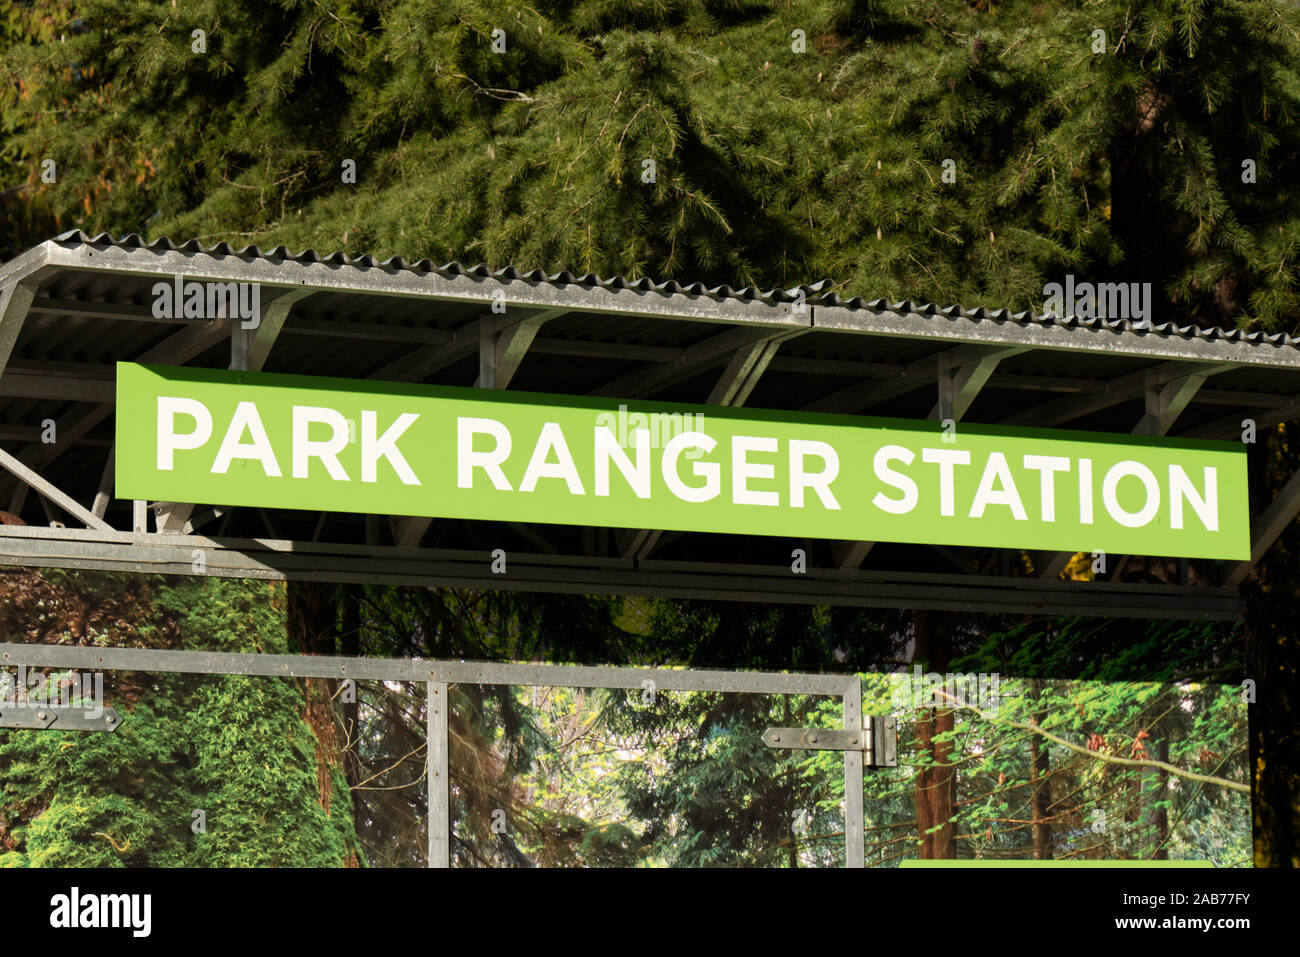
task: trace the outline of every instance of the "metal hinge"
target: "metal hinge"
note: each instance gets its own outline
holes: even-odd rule
[[[111,707],[103,709],[102,713],[95,717],[90,717],[85,709],[79,708],[28,706],[7,707],[0,711],[0,728],[37,730],[116,731],[122,721],[121,715]]]
[[[841,751],[856,750],[864,752],[864,767],[895,767],[897,763],[897,721],[894,717],[866,716],[864,731],[851,731],[839,729],[797,728],[768,728],[761,738],[767,747],[789,749],[836,750]]]

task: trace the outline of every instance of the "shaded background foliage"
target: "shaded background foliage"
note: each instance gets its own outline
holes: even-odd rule
[[[4,204],[6,256],[49,231],[47,224],[400,255],[776,287],[828,276],[852,294],[1023,308],[1039,306],[1043,284],[1065,272],[1153,282],[1161,321],[1295,325],[1300,204],[1297,189],[1300,18],[1290,3],[1169,0],[970,4],[951,0],[743,2],[668,0],[582,0],[522,5],[486,0],[188,0],[184,3],[44,0],[13,5],[4,26],[5,187],[23,189]],[[56,159],[59,183],[41,184],[38,162]],[[356,160],[357,185],[341,183],[342,160]],[[206,30],[207,53],[192,53],[191,30]],[[955,162],[956,184],[941,182],[943,160]],[[1257,182],[1242,183],[1244,160],[1257,163]],[[1106,31],[1106,53],[1094,52],[1094,29]],[[493,53],[493,31],[504,31],[505,53]],[[646,159],[656,163],[655,182],[642,181]]]

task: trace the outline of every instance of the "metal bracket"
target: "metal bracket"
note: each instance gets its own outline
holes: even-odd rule
[[[863,751],[865,767],[893,767],[897,765],[897,720],[892,717],[867,716],[865,720],[866,727],[864,731],[810,728],[767,728],[762,737],[763,743],[771,748],[849,751]]]
[[[115,732],[122,722],[120,714],[110,707],[104,708],[101,714],[93,718],[82,708],[47,707],[24,705],[4,708],[0,713],[0,728],[38,730]]]

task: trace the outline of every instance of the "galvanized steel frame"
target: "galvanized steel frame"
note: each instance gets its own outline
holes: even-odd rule
[[[15,643],[0,643],[0,666],[48,667],[92,671],[138,671],[168,673],[423,682],[426,686],[427,773],[429,814],[427,866],[450,867],[450,783],[448,773],[448,691],[450,684],[469,684],[645,690],[647,680],[655,691],[712,692],[819,695],[842,699],[844,731],[863,731],[860,681],[856,675],[841,675],[449,661],[426,659],[392,659],[143,649]],[[864,867],[863,751],[845,750],[845,867]]]
[[[893,608],[903,603],[912,608],[997,614],[1014,612],[1054,615],[1105,614],[1145,618],[1209,618],[1234,621],[1241,616],[1241,599],[1237,588],[1177,585],[1148,586],[1121,582],[1072,583],[1041,578],[909,572],[894,573],[848,568],[810,566],[798,575],[788,566],[511,552],[505,575],[492,572],[492,556],[486,551],[214,537],[163,532],[126,532],[28,526],[0,526],[0,566],[53,567],[275,580],[305,580],[378,584],[735,600]],[[200,556],[204,570],[195,570]]]
[[[712,404],[741,405],[765,368],[854,377],[859,382],[808,404],[844,413],[930,385],[939,395],[935,411],[959,419],[988,378],[1079,395],[1039,405],[1002,421],[1039,424],[1148,395],[1142,431],[1168,432],[1183,405],[1192,400],[1248,407],[1260,426],[1300,416],[1300,397],[1202,388],[1209,377],[1247,367],[1300,373],[1300,349],[1291,337],[1187,329],[987,310],[941,309],[931,304],[842,301],[822,284],[768,292],[486,269],[308,253],[110,239],[74,233],[35,246],[0,268],[0,396],[86,402],[58,420],[59,434],[74,444],[111,415],[111,366],[7,360],[28,311],[163,324],[177,331],[133,359],[184,364],[225,337],[232,340],[231,368],[260,369],[282,328],[309,334],[410,342],[412,349],[371,376],[415,382],[478,351],[479,385],[504,388],[526,352],[618,353],[647,365],[607,382],[593,393],[636,397],[720,363],[727,365],[707,399]],[[58,527],[40,543],[5,535],[0,563],[189,573],[185,550],[204,549],[214,575],[427,584],[432,576],[445,584],[811,602],[992,612],[1238,618],[1242,609],[1236,586],[1300,506],[1290,495],[1259,521],[1251,562],[1201,573],[1202,587],[1059,581],[1069,555],[1034,557],[1035,576],[974,574],[952,575],[860,569],[873,543],[832,543],[833,565],[795,578],[778,567],[712,562],[664,562],[651,559],[661,533],[646,529],[619,545],[623,559],[587,554],[512,554],[527,574],[486,578],[480,555],[425,549],[408,556],[402,546],[418,544],[430,519],[403,519],[388,547],[367,532],[365,552],[279,540],[268,519],[268,538],[247,542],[188,535],[191,504],[155,503],[160,529],[150,533],[146,502],[134,503],[129,527],[148,538],[126,543],[104,525],[104,484],[89,511],[41,471],[47,451],[34,445],[1,461],[0,486],[16,489],[9,510],[18,511],[29,487],[37,490],[52,526],[51,501],[97,532],[88,538]],[[101,292],[113,277],[168,277],[258,283],[271,295],[257,332],[241,332],[230,319],[179,322],[154,318],[146,305],[40,298],[42,283],[69,275],[93,276]],[[285,323],[296,304],[314,292],[479,307],[483,317],[452,329],[337,320],[310,314]],[[711,327],[719,331],[688,348],[540,338],[540,326],[569,312]],[[943,344],[948,348],[903,365],[779,356],[781,341],[829,333]],[[1037,350],[1140,359],[1155,365],[1108,380],[1062,381],[995,371],[1002,358]],[[1235,430],[1240,413],[1194,427],[1183,434],[1221,436]],[[544,530],[515,526],[533,545],[546,546]],[[30,427],[12,426],[0,438],[32,440]],[[511,317],[488,312],[500,295],[509,303]]]

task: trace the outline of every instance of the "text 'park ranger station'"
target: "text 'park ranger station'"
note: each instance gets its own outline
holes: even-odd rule
[[[1249,555],[1245,455],[1231,443],[1074,434],[1062,431],[969,427],[957,433],[930,422],[740,409],[711,409],[708,423],[666,437],[645,428],[616,429],[609,401],[466,389],[121,364],[119,371],[118,495],[126,497],[399,514],[876,540],[1150,552],[1161,540],[1171,554],[1237,559]],[[692,416],[694,406],[657,407],[653,411]]]

